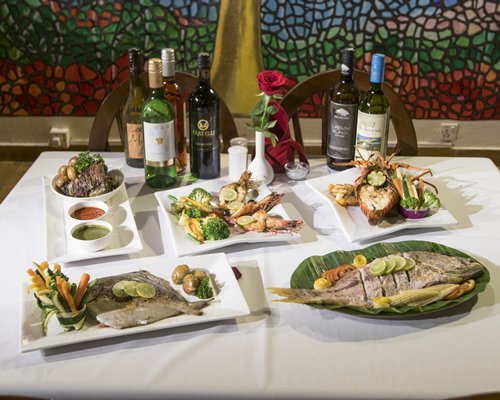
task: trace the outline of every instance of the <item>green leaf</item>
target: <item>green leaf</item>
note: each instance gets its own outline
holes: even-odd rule
[[[269,121],[266,125],[267,128],[272,128],[276,125],[277,121],[275,120],[271,121]]]
[[[260,101],[256,103],[251,112],[251,115],[254,116],[260,116],[264,112],[265,108],[263,101]]]
[[[355,255],[362,254],[370,261],[380,257],[399,252],[418,251],[432,252],[455,256],[470,258],[479,263],[479,261],[456,249],[432,242],[420,241],[403,241],[392,243],[377,243],[366,248],[353,251],[337,251],[321,256],[311,256],[302,261],[292,274],[290,282],[291,288],[313,289],[313,284],[323,271],[330,269],[334,266],[351,263]],[[375,309],[362,307],[329,305],[309,305],[313,308],[327,309],[354,315],[379,315],[383,317],[405,316],[426,313],[450,307],[465,302],[484,290],[490,279],[489,271],[484,267],[484,272],[476,280],[476,285],[472,291],[454,300],[441,300],[425,306],[406,306]]]
[[[278,112],[278,108],[275,106],[269,106],[267,110],[269,115],[273,115],[277,113]]]

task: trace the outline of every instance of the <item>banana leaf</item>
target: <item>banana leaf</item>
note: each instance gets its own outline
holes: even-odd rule
[[[377,243],[366,248],[353,251],[337,251],[321,256],[311,256],[301,262],[293,273],[290,282],[291,288],[312,289],[314,282],[320,275],[324,271],[339,265],[351,263],[356,255],[361,254],[365,256],[369,262],[380,257],[399,252],[420,251],[440,253],[445,255],[465,257],[481,263],[472,257],[456,249],[432,242],[422,241],[404,241],[392,243]],[[481,264],[485,270],[476,280],[476,284],[473,290],[454,300],[441,300],[425,306],[412,306],[392,307],[376,309],[363,307],[349,306],[323,305],[310,304],[311,307],[334,310],[350,314],[370,316],[381,316],[386,317],[415,315],[445,309],[465,302],[484,290],[490,279],[489,271]]]

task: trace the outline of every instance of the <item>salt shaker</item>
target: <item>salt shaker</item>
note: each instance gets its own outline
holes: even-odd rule
[[[242,146],[246,148],[248,148],[248,139],[244,137],[237,137],[230,139],[230,146]]]
[[[247,159],[248,149],[245,147],[240,145],[236,145],[228,148],[229,160],[229,177],[231,181],[238,181],[241,175],[247,168]]]

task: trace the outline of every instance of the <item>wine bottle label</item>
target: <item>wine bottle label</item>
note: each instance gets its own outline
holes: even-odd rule
[[[330,101],[330,113],[328,139],[327,155],[335,159],[349,160],[352,159],[354,151],[354,140],[356,132],[357,112],[357,104],[349,105],[337,103]]]
[[[170,121],[165,123],[155,123],[143,122],[144,128],[145,164],[154,167],[163,167],[171,165],[175,162],[175,144],[174,121]]]
[[[126,126],[127,135],[128,153],[128,158],[142,159],[144,156],[143,131],[141,124],[135,124],[127,123]]]
[[[194,146],[199,147],[212,147],[217,140],[218,132],[218,119],[215,113],[206,113],[202,116],[206,118],[198,118],[191,122],[191,133],[194,140]],[[199,109],[198,114],[199,116],[201,113]]]
[[[386,140],[388,124],[388,114],[370,114],[358,111],[358,115],[356,133],[356,154],[357,158],[361,157],[366,160],[372,155],[378,155],[382,150],[382,142]]]

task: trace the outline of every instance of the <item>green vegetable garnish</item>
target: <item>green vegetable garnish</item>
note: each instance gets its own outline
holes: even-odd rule
[[[413,197],[406,197],[400,201],[400,205],[404,208],[412,210],[415,210],[419,208],[419,201],[417,198]]]
[[[209,204],[212,198],[211,194],[204,189],[202,188],[194,188],[190,194],[187,196],[191,199],[202,204]]]
[[[422,208],[429,208],[429,214],[433,214],[437,212],[441,206],[441,204],[439,198],[433,193],[429,191],[425,191],[423,194],[423,199]]]
[[[196,292],[196,296],[200,298],[201,299],[208,299],[213,297],[213,290],[210,284],[210,279],[207,275],[200,280]]]
[[[191,218],[200,218],[204,217],[204,215],[200,210],[190,207],[192,208],[186,208],[185,211],[186,215]]]
[[[74,165],[74,167],[79,175],[81,173],[84,171],[88,168],[93,164],[98,163],[103,163],[104,165],[104,160],[102,156],[99,154],[90,154],[90,152],[86,151],[87,152],[82,152],[78,155]]]
[[[227,223],[222,219],[218,217],[208,217],[201,220],[201,228],[202,234],[205,240],[219,240],[226,239],[230,234],[229,228]]]

